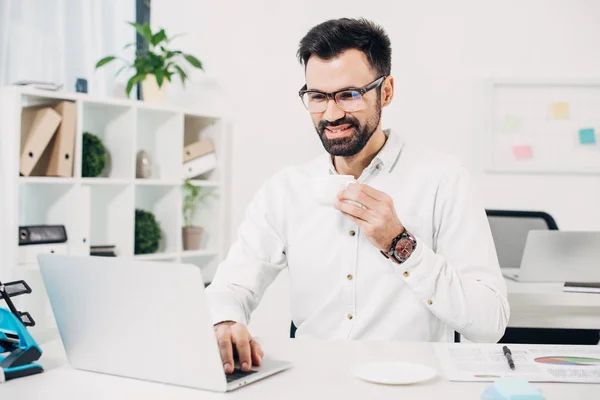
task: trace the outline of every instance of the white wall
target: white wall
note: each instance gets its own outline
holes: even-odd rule
[[[489,175],[483,172],[480,148],[481,81],[489,77],[592,78],[600,76],[600,53],[598,49],[600,2],[593,0],[496,0],[415,1],[401,0],[351,0],[335,1],[307,0],[291,2],[274,0],[218,1],[153,0],[152,21],[172,32],[188,32],[178,43],[204,61],[212,82],[220,83],[233,120],[232,159],[231,226],[233,233],[243,217],[246,206],[264,179],[285,165],[310,158],[321,150],[320,143],[296,94],[304,82],[302,69],[295,58],[298,42],[310,27],[326,19],[344,16],[363,16],[382,24],[390,36],[393,49],[393,73],[396,83],[396,94],[392,105],[384,111],[384,126],[396,129],[408,140],[437,147],[460,157],[476,174],[487,208],[543,209],[555,217],[560,228],[568,230],[600,230],[600,176]],[[279,330],[286,326],[289,317],[279,304]],[[277,298],[286,288],[284,279],[268,294]],[[266,325],[259,325],[258,332],[266,332]]]

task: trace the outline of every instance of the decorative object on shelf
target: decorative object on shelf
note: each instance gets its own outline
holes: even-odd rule
[[[184,147],[184,153],[183,176],[184,179],[191,179],[215,169],[217,165],[217,160],[213,142],[207,139],[208,140],[202,140],[191,144]]]
[[[161,238],[161,233],[160,226],[153,213],[142,209],[135,209],[135,245],[134,254],[149,254],[154,253],[158,250]]]
[[[128,97],[135,84],[141,83],[143,100],[154,102],[163,102],[166,94],[167,81],[171,83],[171,77],[175,74],[179,75],[183,86],[187,78],[187,74],[182,67],[182,58],[194,67],[203,70],[202,63],[195,57],[178,50],[170,50],[166,48],[175,36],[169,39],[164,29],[153,33],[148,23],[142,24],[129,22],[148,45],[147,50],[138,51],[133,64],[126,64],[118,71],[116,75],[128,68],[135,69],[135,74],[127,81],[126,92]],[[99,68],[115,60],[117,56],[107,56],[97,62],[96,68]],[[137,45],[132,43],[126,46]]]
[[[140,150],[137,154],[136,161],[136,178],[147,179],[151,177],[152,169],[152,161],[149,153],[144,150]]]
[[[88,132],[84,132],[83,135],[82,162],[82,177],[98,177],[105,169],[107,162],[107,152],[100,138]]]
[[[194,185],[188,180],[186,180],[183,185],[183,193],[184,191],[183,204],[184,226],[182,229],[183,249],[186,250],[197,250],[200,248],[200,244],[203,228],[199,226],[193,226],[192,223],[199,204],[209,196],[213,194],[214,188],[203,188]]]
[[[76,92],[83,93],[87,93],[88,89],[88,84],[86,79],[81,78],[77,78],[76,83]]]

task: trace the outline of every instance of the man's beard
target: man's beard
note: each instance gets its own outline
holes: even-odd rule
[[[379,100],[375,112],[370,115],[364,125],[353,116],[347,115],[335,121],[331,122],[324,120],[320,121],[315,128],[326,151],[332,155],[346,157],[353,156],[359,153],[366,145],[377,128],[381,117],[381,108]],[[354,132],[347,136],[339,138],[327,138],[326,127],[331,126],[337,126],[349,123]]]

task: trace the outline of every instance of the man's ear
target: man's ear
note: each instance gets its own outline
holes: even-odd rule
[[[382,107],[385,107],[390,104],[393,98],[394,92],[394,80],[392,76],[388,76],[384,81],[382,85],[381,96],[381,101]]]

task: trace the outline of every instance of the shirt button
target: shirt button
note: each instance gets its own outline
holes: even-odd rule
[[[353,275],[352,274],[348,274],[347,277],[347,278],[350,282],[353,278]]]
[[[376,169],[379,169],[377,170],[381,169],[381,164],[377,164],[376,167]]]
[[[350,313],[349,314],[348,312],[347,317],[350,321],[353,317],[354,316]]]
[[[432,301],[430,298],[427,302],[428,305],[432,305]]]
[[[410,274],[409,273],[408,271],[405,271],[403,274],[404,277],[407,278],[408,278]]]
[[[349,233],[350,236],[355,236],[356,232],[354,230],[350,230]]]

